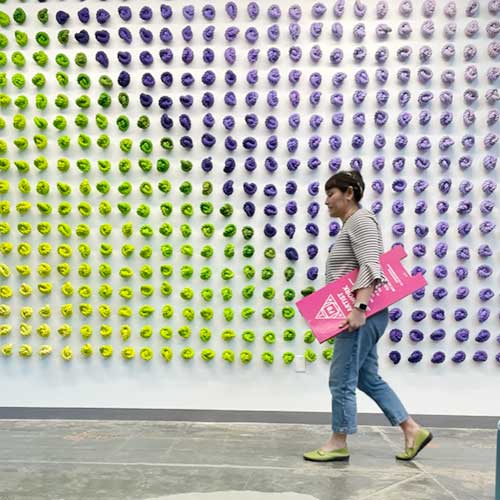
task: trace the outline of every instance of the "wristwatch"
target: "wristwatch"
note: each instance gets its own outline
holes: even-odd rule
[[[358,309],[363,312],[366,312],[367,308],[367,304],[362,302],[357,302],[354,304],[354,308]]]

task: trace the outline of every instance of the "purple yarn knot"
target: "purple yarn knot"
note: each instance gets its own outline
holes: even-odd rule
[[[297,84],[300,80],[302,74],[303,73],[299,70],[294,69],[290,71],[288,77],[289,82],[293,85]]]
[[[270,5],[267,11],[268,17],[272,20],[278,20],[281,16],[281,11],[280,7],[276,4]]]
[[[429,230],[428,226],[422,224],[418,224],[414,226],[415,235],[416,234],[419,238],[423,238],[426,237],[429,231]]]
[[[394,364],[398,364],[401,360],[401,354],[397,351],[391,351],[389,354],[389,358]]]
[[[342,17],[345,11],[345,0],[335,0],[333,8],[333,12],[334,16],[338,18]]]
[[[484,221],[479,225],[479,229],[482,234],[487,234],[491,232],[496,228],[496,224],[494,222],[490,221]]]
[[[367,72],[365,71],[367,70],[359,70],[355,75],[355,80],[358,85],[365,86],[367,85],[369,81],[369,77]]]
[[[452,361],[455,363],[461,363],[466,359],[466,355],[464,351],[457,351],[452,358]]]
[[[480,332],[476,335],[475,340],[477,342],[482,343],[488,341],[491,336],[490,332],[488,330],[484,329],[483,329],[479,331]]]
[[[438,236],[444,236],[448,230],[449,229],[449,225],[448,223],[444,221],[441,221],[437,223],[435,231]]]
[[[314,88],[318,88],[321,84],[322,78],[321,74],[317,72],[314,72],[310,75],[309,80],[309,81],[312,87]]]
[[[381,23],[376,26],[375,31],[376,37],[380,40],[386,40],[391,32],[392,32],[392,28],[387,24],[385,23]],[[377,52],[375,56],[375,57],[378,62],[382,62],[377,56]]]
[[[382,180],[380,179],[375,179],[372,183],[372,189],[376,192],[380,194],[383,193],[384,189],[384,184]]]
[[[413,245],[412,250],[413,254],[417,257],[423,257],[426,253],[426,247],[424,244],[420,243]]]
[[[278,25],[276,24],[272,24],[274,25],[269,26],[267,30],[267,34],[269,39],[274,42],[278,40],[280,35],[280,30]]]
[[[205,19],[210,21],[214,19],[216,15],[216,11],[214,6],[208,4],[202,7],[202,14]]]
[[[355,62],[362,62],[366,57],[367,53],[367,49],[363,46],[359,46],[354,48],[353,53],[353,58]]]
[[[332,78],[332,84],[336,87],[337,87],[341,86],[344,81],[347,77],[347,74],[343,72],[338,72],[337,74],[336,72]]]
[[[467,310],[463,308],[459,308],[454,311],[454,317],[455,321],[461,321],[467,318],[468,314]]]
[[[247,13],[251,20],[255,20],[258,16],[260,12],[260,8],[256,1],[251,1],[247,6]]]
[[[488,244],[481,244],[478,248],[478,254],[479,256],[484,258],[489,257],[493,254],[493,252],[491,248]]]
[[[378,91],[376,95],[376,99],[378,104],[383,106],[384,105],[388,102],[389,98],[389,94],[385,89]]]
[[[480,290],[478,295],[479,295],[480,300],[484,302],[488,301],[493,298],[495,294],[494,293],[490,288],[485,288]]]
[[[129,6],[119,6],[118,9],[118,13],[120,17],[123,21],[128,21],[130,20],[132,16],[132,12]],[[88,10],[89,9],[85,8],[81,10],[85,12],[83,12],[83,16],[85,20],[81,19],[79,14],[80,21],[83,22],[87,23],[89,19],[88,12]]]
[[[440,243],[437,243],[434,251],[435,255],[440,259],[445,257],[448,251],[448,247],[447,243],[443,242],[438,242]]]
[[[323,3],[319,2],[316,2],[312,7],[311,12],[314,18],[321,18],[324,14],[326,11],[326,7]]]
[[[468,341],[470,333],[468,329],[462,328],[461,328],[457,330],[455,334],[455,337],[457,341],[462,343]]]
[[[427,181],[423,179],[418,179],[414,184],[413,188],[415,193],[420,194],[424,192],[428,187],[429,185],[428,181]]]
[[[446,333],[444,329],[440,328],[435,330],[430,334],[430,336],[431,340],[435,341],[439,341],[443,340],[446,336]]]
[[[384,148],[386,144],[386,139],[384,135],[382,134],[376,134],[374,137],[374,142],[373,142],[376,149],[380,149],[379,150]],[[377,161],[376,157],[373,161],[374,169],[376,169],[376,171],[379,166]]]
[[[285,210],[288,215],[295,215],[297,212],[297,202],[293,201],[289,201],[286,205]]]
[[[285,225],[284,230],[285,234],[291,239],[292,239],[295,233],[296,229],[295,225],[291,223],[289,223]]]
[[[422,360],[423,356],[422,352],[418,350],[414,351],[413,351],[408,358],[408,362],[412,363],[413,364],[420,362]]]
[[[266,237],[271,238],[275,236],[277,232],[277,231],[275,227],[268,223],[266,223],[264,229],[264,233]]]
[[[486,362],[488,358],[488,355],[486,351],[481,350],[476,352],[475,352],[473,356],[473,360],[476,362]]]
[[[171,6],[165,4],[161,4],[160,8],[160,12],[163,19],[167,20],[171,18],[173,12]]]
[[[319,273],[319,269],[315,266],[308,269],[306,275],[307,273],[307,278],[312,281],[316,279],[317,279]]]
[[[70,14],[65,11],[60,10],[56,12],[56,21],[59,23],[57,24],[64,25],[69,20],[70,16]]]
[[[311,218],[314,218],[318,215],[320,206],[319,203],[315,202],[311,202],[308,206],[307,212]]]
[[[323,23],[321,22],[313,22],[310,26],[310,33],[312,38],[315,39],[319,38],[321,35],[323,27]]]
[[[407,185],[407,182],[403,179],[397,179],[393,181],[392,186],[393,191],[398,193],[402,192],[406,189]]]
[[[295,4],[291,6],[290,6],[288,10],[288,14],[291,19],[295,21],[301,20],[300,19],[302,15],[302,10],[300,6],[301,5]]]
[[[397,49],[397,58],[400,62],[404,62],[408,60],[410,57],[412,53],[412,48],[409,46],[403,46]]]
[[[431,359],[431,362],[435,364],[440,364],[444,362],[446,358],[446,357],[445,353],[441,351],[438,351],[434,353]]]
[[[440,279],[444,279],[448,274],[447,268],[443,265],[439,264],[440,265],[435,266],[434,270],[434,274],[436,278]]]
[[[415,312],[414,310],[411,316],[411,317],[414,322],[419,322],[426,318],[427,314],[422,310],[416,310]]]
[[[266,216],[273,217],[276,215],[277,215],[278,211],[276,206],[272,204],[268,204],[264,207],[263,211]]]
[[[376,50],[374,57],[376,62],[380,64],[382,64],[386,62],[389,56],[389,52],[387,47],[381,47]]]
[[[431,312],[431,317],[436,321],[443,321],[445,318],[445,311],[441,308],[433,308]]]
[[[110,15],[108,11],[104,9],[98,9],[96,13],[96,20],[99,24],[103,25],[103,24],[107,23],[110,18]],[[126,21],[130,19],[131,15],[130,9],[124,7],[123,10],[118,9],[121,18],[121,14],[123,14],[125,18],[125,20],[122,16],[122,19]]]
[[[404,202],[401,200],[395,200],[392,205],[392,212],[396,215],[402,215],[400,214],[404,212]],[[393,233],[396,235],[400,235],[404,234],[405,230],[405,226],[404,223],[396,223],[393,227]]]
[[[422,110],[419,114],[419,124],[423,126],[427,125],[430,121],[432,116],[430,112],[427,110]],[[429,160],[422,157],[417,157],[417,158],[422,165],[426,165],[425,169],[426,168],[428,168],[429,164]],[[415,162],[418,168],[422,167],[418,167],[418,163],[417,161]]]
[[[317,245],[311,244],[309,246],[308,244],[306,251],[308,256],[310,260],[314,259],[317,255],[319,251],[319,247],[318,249]]]
[[[391,321],[395,321],[399,320],[402,316],[402,310],[399,308],[395,307],[389,310],[389,318]]]
[[[231,42],[235,41],[238,36],[240,31],[238,27],[234,26],[233,26],[226,28],[224,35],[226,41]]]
[[[399,329],[391,329],[389,333],[389,337],[392,342],[396,343],[400,342],[403,336],[403,334],[401,330]]]
[[[145,7],[142,7],[139,13],[139,17],[143,20],[145,21],[149,21],[151,20],[153,16],[153,12],[151,8],[147,6],[143,6]],[[192,14],[194,18],[194,8],[190,7],[189,5],[188,10],[190,13],[192,8]]]
[[[462,266],[458,266],[455,270],[455,274],[459,280],[459,281],[463,281],[468,275],[468,269]]]
[[[457,230],[458,234],[462,237],[466,236],[470,232],[472,228],[472,224],[468,222],[461,222],[458,227]]]
[[[315,225],[313,222],[308,222],[310,223],[306,224],[306,233],[310,234],[312,236],[317,237],[319,234],[319,228],[316,223]]]
[[[285,251],[285,255],[289,261],[296,261],[299,259],[299,255],[296,249],[291,247],[288,247]]]
[[[331,237],[335,236],[339,233],[341,229],[340,224],[334,221],[329,223],[329,236]]]
[[[417,329],[411,329],[409,333],[409,339],[416,343],[419,342],[420,342],[424,339],[424,335],[423,332]]]
[[[421,33],[424,38],[431,38],[433,35],[435,30],[435,26],[433,21],[429,20],[423,22],[420,29]]]
[[[363,18],[366,13],[368,7],[359,0],[355,0],[353,9],[354,13],[354,15],[358,18]]]

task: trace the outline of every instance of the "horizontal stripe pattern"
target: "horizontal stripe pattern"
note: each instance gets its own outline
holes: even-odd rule
[[[359,267],[360,271],[352,289],[353,293],[359,289],[368,287],[373,284],[377,285],[387,282],[380,265],[380,256],[384,251],[382,234],[377,219],[373,213],[365,209],[361,208],[348,218],[337,236],[334,244],[330,250],[326,263],[325,280],[329,283]]]

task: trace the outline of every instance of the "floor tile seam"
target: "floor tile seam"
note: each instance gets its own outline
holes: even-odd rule
[[[16,464],[31,465],[69,465],[73,466],[77,465],[88,466],[116,466],[121,467],[125,466],[134,467],[140,466],[149,467],[195,468],[220,469],[270,470],[296,472],[316,474],[329,474],[333,471],[337,473],[346,474],[360,472],[366,472],[366,467],[354,467],[344,468],[326,467],[324,463],[317,467],[294,467],[251,465],[215,464],[185,463],[155,462],[115,462],[93,461],[64,461],[42,460],[4,460],[0,459],[0,465],[12,465]],[[370,469],[370,474],[387,474],[387,468],[381,469]],[[401,470],[397,474],[412,474],[408,479],[415,477],[413,470]]]
[[[413,460],[412,462],[416,468],[418,470],[424,474],[428,477],[434,482],[443,490],[450,495],[453,500],[459,500],[455,495],[438,480],[435,476],[425,469],[424,465],[418,460]],[[383,427],[378,427],[377,429],[382,437],[391,447],[395,448],[393,444],[390,440],[385,432]],[[476,429],[479,430],[485,430],[483,429]]]
[[[451,426],[444,427],[426,426],[427,429],[438,432],[441,431],[460,431],[480,433],[497,433],[497,426],[490,428],[456,427]],[[370,428],[374,430],[379,430],[383,431],[388,434],[399,432],[397,426],[387,425],[358,425],[358,428]],[[316,426],[310,426],[312,427],[320,427],[320,425]]]
[[[416,469],[422,472],[426,476],[436,483],[440,488],[450,495],[453,500],[460,500],[456,496],[443,485],[429,472],[425,469],[422,463],[418,460],[412,460],[412,464],[416,467]],[[383,439],[387,442],[394,448],[393,443],[389,439],[383,429],[384,428],[379,428],[379,431]]]
[[[210,426],[222,425],[239,426],[245,425],[262,426],[267,426],[294,427],[299,426],[314,429],[319,429],[322,427],[330,428],[328,424],[315,424],[295,422],[260,422],[250,421],[246,422],[220,421],[200,421],[202,422],[187,420],[139,420],[135,419],[125,420],[120,419],[116,420],[108,419],[92,419],[82,418],[78,419],[56,418],[21,419],[17,418],[1,418],[1,423],[18,423],[22,424],[30,422],[35,424],[48,423],[63,423],[69,425],[73,423],[101,423],[105,422],[110,424],[133,423],[152,425],[163,424],[161,425],[177,426],[180,424],[194,424]],[[466,427],[438,427],[449,430],[476,431],[483,431],[487,432],[496,431],[496,428],[489,429]],[[389,426],[379,425],[360,424],[358,428],[385,429],[392,429],[393,427]],[[431,425],[429,428],[434,429]]]
[[[249,482],[255,479],[255,474],[253,470],[251,473],[250,471],[244,483],[243,487],[243,491],[247,490],[248,486],[251,483]]]
[[[0,419],[1,423],[16,423],[21,424],[30,423],[38,425],[42,424],[59,423],[70,425],[74,424],[89,423],[94,424],[98,423],[117,424],[138,424],[151,426],[164,425],[175,427],[183,426],[188,427],[192,425],[205,426],[209,427],[216,426],[239,426],[287,427],[305,427],[313,429],[319,429],[322,427],[329,428],[329,424],[315,424],[287,422],[265,422],[243,421],[239,422],[231,421],[202,421],[180,420],[138,420],[134,419],[128,420],[88,419],[59,419],[55,418],[51,419],[6,419]],[[363,425],[359,427],[373,427],[368,425]]]
[[[269,466],[232,465],[230,464],[211,464],[189,463],[152,462],[116,462],[94,461],[67,461],[45,460],[4,460],[0,459],[0,465],[18,464],[29,465],[69,465],[73,466],[77,465],[90,466],[122,466],[135,467],[139,466],[150,467],[201,468],[207,468],[250,469],[255,469],[260,470],[265,469],[290,471],[297,470],[297,468],[291,467]]]
[[[423,464],[419,461],[415,461],[415,463],[418,468],[418,470],[422,471],[423,473],[433,481],[443,490],[449,494],[453,499],[454,500],[459,500],[459,498],[455,496],[456,495],[452,492],[441,483],[433,474],[426,470],[426,469]]]
[[[380,436],[389,446],[392,450],[397,450],[397,446],[395,444],[388,436],[384,431],[385,430],[381,427],[374,427],[374,431],[376,431]]]
[[[385,487],[381,488],[381,489],[358,498],[355,500],[367,500],[383,493],[389,492],[389,491],[397,488],[402,485],[417,479],[418,479],[425,474],[421,472],[415,476],[404,479]]]
[[[128,435],[130,436],[126,436],[122,443],[121,443],[111,452],[111,456],[115,455],[117,453],[121,450],[129,443],[132,438],[137,436]]]

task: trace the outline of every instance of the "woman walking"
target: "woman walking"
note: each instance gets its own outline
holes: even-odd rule
[[[400,460],[412,460],[432,439],[432,435],[427,429],[420,427],[408,413],[396,394],[378,373],[377,343],[388,325],[388,308],[366,318],[366,312],[370,297],[377,286],[387,281],[380,267],[380,257],[383,252],[382,234],[375,215],[360,206],[365,187],[361,174],[356,171],[339,171],[325,183],[326,201],[330,216],[341,218],[343,225],[328,256],[326,264],[326,282],[331,282],[359,267],[359,273],[352,289],[355,300],[354,307],[344,322],[345,331],[336,336],[333,359],[331,364],[329,383],[332,399],[332,434],[329,440],[316,450],[303,454],[306,460],[323,462],[350,460],[347,445],[347,435],[355,433],[357,428],[356,388],[360,389],[376,402],[392,425],[399,425],[404,433],[405,451],[395,457]]]

